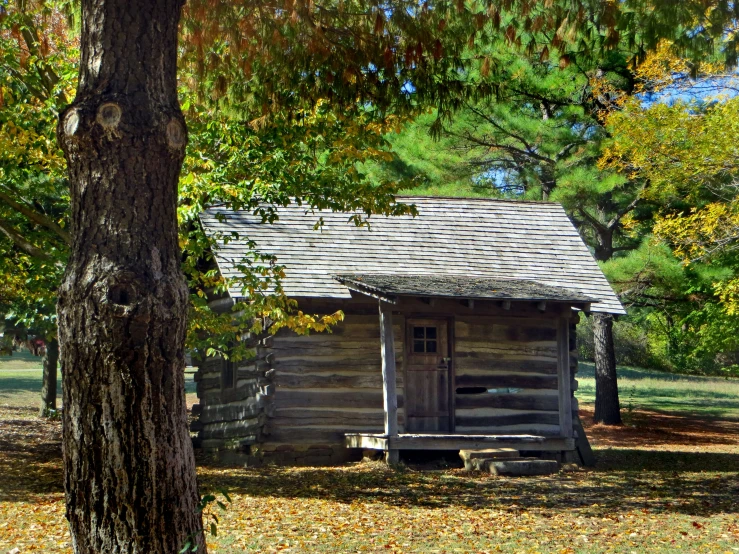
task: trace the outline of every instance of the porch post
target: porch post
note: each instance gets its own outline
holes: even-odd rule
[[[384,432],[387,437],[397,437],[398,433],[396,380],[396,369],[394,343],[392,315],[391,306],[381,301],[379,305],[383,387],[384,419],[385,425]],[[386,463],[393,464],[399,462],[399,450],[390,448],[386,453]]]
[[[563,317],[558,320],[557,340],[558,350],[558,401],[560,433],[562,437],[569,438],[573,437],[572,398],[570,366],[569,347],[569,318]]]

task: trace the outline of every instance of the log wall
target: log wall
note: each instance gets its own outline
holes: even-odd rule
[[[460,433],[478,434],[509,433],[560,436],[558,384],[557,318],[510,318],[475,316],[457,316],[455,323],[455,432]],[[571,374],[577,369],[574,352],[570,359]],[[573,397],[573,412],[578,408]],[[577,385],[573,382],[573,392]]]
[[[254,359],[237,364],[234,388],[222,388],[223,360],[211,359],[202,362],[196,375],[200,404],[193,409],[200,419],[193,424],[201,447],[216,450],[241,454],[233,461],[257,463],[266,459],[287,463],[329,464],[346,460],[353,453],[344,447],[345,432],[384,432],[379,314],[374,300],[344,304],[345,320],[330,332],[300,336],[287,329],[259,342]],[[453,317],[454,432],[474,434],[516,433],[560,436],[558,385],[557,326],[561,317],[569,317],[569,311],[551,309],[542,314],[529,306],[504,311],[495,306],[463,307],[459,302],[441,304],[403,307],[393,315],[397,378],[399,432],[404,432],[404,358],[406,317],[421,318],[424,311],[435,312]],[[572,391],[576,390],[575,318],[571,319],[570,352]],[[312,313],[332,313],[334,306],[307,306]],[[572,409],[575,413],[578,405],[573,397]]]
[[[279,332],[274,338],[275,401],[274,412],[265,431],[267,444],[324,444],[343,445],[345,432],[382,432],[384,426],[379,315],[361,315],[347,314],[344,321],[331,332],[299,336],[289,331]],[[396,316],[393,323],[397,364],[402,364],[403,352],[403,318]],[[397,380],[400,426],[403,421],[403,375],[399,370]]]
[[[197,445],[203,449],[232,450],[242,450],[263,440],[264,427],[273,408],[274,388],[272,381],[274,374],[271,370],[272,355],[269,346],[272,337],[259,341],[255,348],[255,354],[251,359],[235,363],[233,387],[224,387],[222,382],[224,366],[226,361],[218,357],[212,357],[199,361],[195,378],[199,403],[193,406],[193,414],[199,418],[191,424],[191,430],[198,432]]]

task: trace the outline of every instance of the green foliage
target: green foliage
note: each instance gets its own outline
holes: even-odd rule
[[[639,320],[629,317],[623,317],[614,322],[613,331],[616,360],[618,365],[641,367],[662,370],[670,369],[670,363],[665,357],[660,346],[659,341],[655,341],[657,335],[648,320]],[[577,329],[577,340],[579,359],[594,362],[594,338],[591,318],[582,317]]]
[[[302,313],[282,292],[279,282],[282,270],[272,257],[255,251],[247,237],[206,237],[196,217],[207,206],[216,204],[253,211],[267,222],[276,220],[276,209],[295,201],[310,210],[328,209],[355,212],[355,224],[365,224],[365,219],[375,213],[393,214],[412,213],[412,208],[393,202],[398,183],[373,183],[355,167],[357,163],[386,156],[383,134],[399,121],[393,116],[380,117],[370,106],[356,104],[339,109],[323,99],[304,103],[305,107],[252,120],[237,110],[224,110],[222,104],[194,94],[192,88],[181,86],[181,100],[190,125],[188,153],[180,185],[180,243],[184,252],[183,265],[192,293],[188,346],[197,355],[220,353],[240,360],[248,355],[249,341],[243,339],[285,326],[304,332],[325,330],[344,316],[340,313],[317,317]],[[69,198],[64,163],[54,138],[58,115],[76,85],[78,51],[74,32],[69,30],[61,13],[52,6],[23,5],[5,13],[0,24],[0,54],[6,63],[0,71],[0,226],[0,272],[5,278],[0,293],[0,311],[15,328],[54,335],[56,291],[63,275],[68,249],[67,223]],[[237,283],[226,283],[218,274],[213,255],[218,240],[244,240],[245,250]],[[228,285],[241,289],[250,301],[236,306],[233,314],[216,314],[207,307],[212,294],[224,294]],[[196,83],[184,71],[182,82]]]
[[[621,363],[688,373],[709,374],[735,374],[739,344],[739,336],[736,317],[728,314],[722,307],[720,299],[713,284],[733,276],[732,266],[701,264],[684,265],[672,252],[668,246],[653,239],[647,239],[637,250],[603,264],[604,271],[630,311],[629,319],[614,325],[614,336],[618,336],[617,350],[623,358]],[[639,343],[644,347],[643,356],[636,359],[628,351]]]
[[[76,67],[73,61],[79,54],[75,44],[66,34],[56,32],[63,26],[56,13],[45,9],[28,12],[21,9],[8,11],[0,21],[0,272],[4,281],[0,291],[0,311],[13,327],[24,333],[29,332],[49,338],[55,334],[55,292],[61,280],[68,250],[67,216],[68,212],[68,187],[63,160],[55,140],[57,118],[76,82]]]

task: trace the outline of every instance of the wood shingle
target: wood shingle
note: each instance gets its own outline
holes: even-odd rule
[[[557,204],[478,199],[423,197],[401,197],[402,202],[416,204],[418,216],[369,217],[370,227],[356,227],[347,213],[312,212],[295,205],[278,209],[279,220],[272,224],[263,224],[260,218],[248,212],[213,207],[201,214],[201,222],[209,236],[230,236],[236,231],[238,238],[219,242],[216,257],[220,272],[227,278],[238,277],[238,267],[248,249],[248,241],[253,241],[260,252],[275,255],[279,264],[285,267],[284,290],[290,297],[350,298],[350,290],[332,277],[339,274],[448,275],[537,282],[542,285],[570,290],[599,301],[592,303],[592,311],[625,314],[624,309],[595,261],[561,206]],[[243,296],[237,287],[229,291],[234,299]],[[314,229],[319,218],[323,218],[323,227]]]

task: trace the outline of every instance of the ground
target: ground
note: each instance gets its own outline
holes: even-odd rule
[[[210,552],[481,552],[739,552],[739,382],[714,379],[689,379],[637,370],[622,370],[621,386],[626,426],[615,428],[590,425],[592,382],[586,367],[580,377],[581,415],[599,461],[596,469],[571,471],[543,478],[500,478],[450,467],[410,466],[392,470],[374,461],[333,468],[219,468],[201,459],[199,474],[203,490],[228,489],[232,502],[225,511],[213,510],[219,517],[218,536],[209,538]],[[0,413],[0,463],[4,471],[0,484],[0,554],[18,548],[20,552],[70,552],[70,542],[64,518],[59,421],[38,419],[30,383],[35,379],[27,375],[23,384],[0,364]],[[32,407],[17,406],[5,399],[27,394]]]

